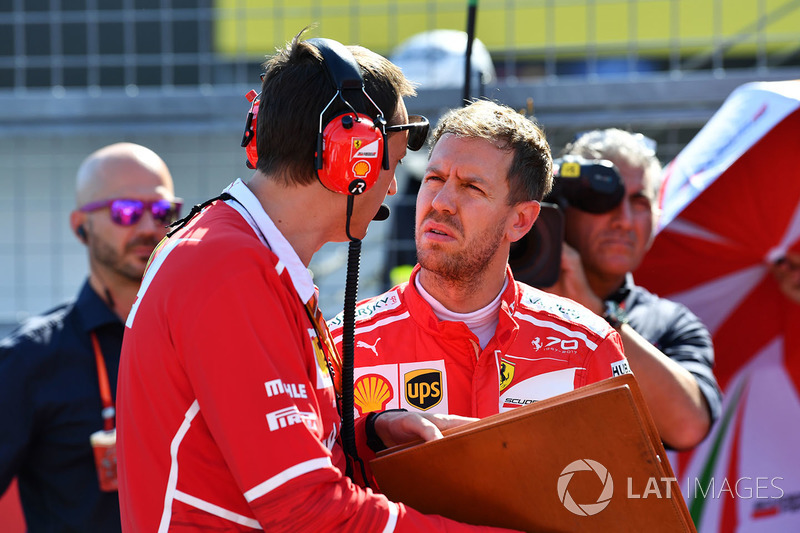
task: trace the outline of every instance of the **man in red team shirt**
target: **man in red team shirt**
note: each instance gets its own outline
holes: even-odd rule
[[[274,531],[494,531],[423,514],[351,483],[343,473],[345,462],[339,439],[341,423],[329,364],[337,357],[316,304],[315,288],[306,266],[323,243],[363,237],[386,195],[396,193],[394,171],[413,139],[423,122],[409,119],[402,98],[414,92],[398,68],[374,52],[325,40],[301,41],[299,36],[267,62],[257,116],[257,170],[247,183],[237,180],[193,218],[191,213],[153,255],[126,325],[118,388],[118,437],[119,485],[123,530],[134,532],[175,530]],[[459,422],[455,417],[424,418],[412,413],[391,413],[375,424],[373,437],[388,443],[441,436],[440,430]],[[366,424],[358,424],[355,431],[361,457],[368,460]]]
[[[508,265],[510,245],[530,231],[540,211],[539,202],[552,186],[552,158],[543,133],[535,123],[507,106],[487,101],[478,101],[444,115],[433,135],[431,154],[416,201],[416,249],[419,262],[408,281],[358,306],[355,328],[355,404],[359,415],[392,409],[482,417],[502,412],[629,371],[618,333],[604,320],[571,301],[516,282]],[[336,344],[341,344],[341,315],[328,322]],[[369,416],[379,421],[383,414]]]

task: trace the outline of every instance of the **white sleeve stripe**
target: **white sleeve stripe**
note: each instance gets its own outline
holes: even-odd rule
[[[280,275],[283,271],[285,269],[285,265],[279,260],[275,267],[277,274]]]
[[[588,339],[588,338],[584,333],[568,329],[556,323],[535,318],[535,317],[518,312],[516,312],[514,316],[538,326],[549,328],[564,334],[566,336],[583,340],[586,345],[592,350],[597,349],[597,344]]]
[[[355,328],[354,335],[357,335],[361,333],[365,333],[377,328],[393,322],[406,319],[410,316],[408,311],[407,311],[399,315],[380,320],[370,326],[367,326],[359,328]],[[339,335],[334,338],[333,343],[336,344],[340,343],[342,339],[342,335]]]
[[[189,429],[194,418],[200,410],[198,401],[195,399],[184,415],[184,419],[174,437],[170,445],[170,456],[171,460],[170,469],[167,486],[164,499],[164,506],[161,519],[159,526],[159,533],[166,533],[169,528],[171,520],[172,501],[175,495],[178,477],[178,464],[177,457],[179,448],[182,441]]]
[[[564,361],[564,357],[526,357],[507,354],[503,354],[504,358],[521,360],[526,361],[544,361],[546,360],[562,362]],[[582,367],[574,367],[580,369],[585,369]]]
[[[252,488],[243,494],[247,502],[251,502],[260,497],[277,488],[283,484],[304,474],[317,470],[334,467],[329,457],[323,457],[306,461],[293,466]]]
[[[156,273],[164,262],[167,256],[180,244],[184,242],[200,242],[200,239],[192,238],[181,238],[173,241],[164,247],[153,262],[148,267],[137,292],[136,299],[126,319],[126,327],[131,328],[133,324],[139,305]]]
[[[264,530],[255,518],[247,517],[226,509],[179,491],[175,491],[175,499],[193,507],[208,513],[244,526],[259,530]]]
[[[399,508],[397,504],[389,500],[389,515],[386,526],[384,528],[382,533],[393,533],[396,527],[399,514]]]

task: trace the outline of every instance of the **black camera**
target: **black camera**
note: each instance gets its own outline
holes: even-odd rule
[[[515,279],[535,287],[544,288],[552,286],[559,279],[562,243],[564,238],[564,210],[568,205],[594,215],[611,211],[619,205],[625,194],[624,185],[618,171],[609,160],[589,160],[578,156],[568,155],[554,161],[554,182],[552,191],[542,202],[540,214],[532,229],[522,238],[511,245],[509,261]]]

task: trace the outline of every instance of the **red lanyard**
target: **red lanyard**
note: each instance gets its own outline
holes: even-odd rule
[[[99,387],[103,408],[101,412],[104,424],[104,430],[109,431],[115,428],[115,410],[113,402],[105,363],[96,334],[93,330],[90,334],[94,351],[97,369]]]

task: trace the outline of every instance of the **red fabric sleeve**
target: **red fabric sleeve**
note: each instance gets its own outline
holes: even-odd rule
[[[620,374],[631,373],[624,352],[621,337],[617,331],[612,331],[598,346],[592,353],[586,364],[586,381],[579,386],[583,386],[603,380]]]

